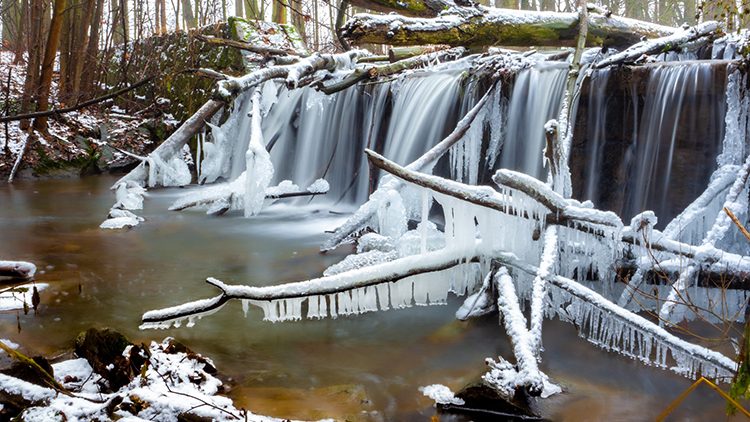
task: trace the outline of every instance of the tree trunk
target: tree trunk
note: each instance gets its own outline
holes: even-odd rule
[[[41,111],[45,111],[48,105],[50,89],[52,78],[54,61],[56,54],[59,41],[66,1],[67,0],[55,0],[49,34],[45,48],[39,83],[39,92],[40,92],[37,110]],[[34,120],[34,128],[39,131],[45,131],[47,127],[46,117],[41,117]]]
[[[302,9],[303,5],[301,0],[289,0],[292,9],[291,12],[292,19],[292,23],[299,33],[304,44],[307,44],[307,36],[305,28],[305,19],[302,13]]]
[[[183,15],[186,28],[193,28],[196,26],[196,22],[192,7],[190,0],[181,0],[183,9]]]
[[[157,0],[157,4],[161,11],[160,18],[160,33],[163,34],[168,32],[167,26],[166,11],[166,0]]]
[[[30,0],[30,8],[27,17],[27,28],[29,28],[27,50],[29,54],[29,58],[27,64],[27,72],[24,87],[24,94],[21,103],[20,114],[24,114],[29,112],[38,95],[39,79],[39,67],[41,63],[43,47],[42,40],[42,33],[43,21],[42,17],[43,7],[42,0]],[[29,129],[29,120],[22,120],[19,127],[23,130]]]
[[[91,15],[89,24],[90,30],[83,62],[84,63],[81,78],[81,85],[80,89],[83,94],[82,99],[86,100],[95,97],[94,83],[96,72],[98,65],[98,49],[100,34],[101,20],[103,13],[104,0],[95,0],[96,4],[96,8]]]
[[[256,0],[245,0],[245,15],[247,19],[264,20],[262,12],[259,8]],[[237,0],[239,2],[243,0]]]
[[[495,46],[575,46],[578,33],[578,13],[558,13],[496,9],[478,7],[474,8],[453,8],[451,14],[432,19],[412,18],[390,15],[385,16],[359,15],[348,21],[343,29],[343,36],[353,44],[358,45],[369,43],[401,46],[410,45],[443,44],[468,47]],[[640,41],[641,37],[654,38],[673,34],[676,30],[672,28],[613,16],[608,18],[592,12],[589,19],[589,35],[587,45],[629,46]]]
[[[272,21],[279,24],[287,24],[287,16],[286,9],[280,0],[273,0]]]

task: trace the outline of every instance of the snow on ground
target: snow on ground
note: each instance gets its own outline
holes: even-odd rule
[[[142,125],[149,120],[149,116],[110,113],[99,105],[65,114],[59,119],[48,118],[48,134],[41,135],[35,144],[28,147],[23,160],[26,168],[37,168],[49,158],[59,163],[89,158],[98,161],[99,167],[103,167],[123,165],[134,160],[114,149],[104,145],[110,145],[140,155],[145,155],[144,150],[152,144],[148,132]],[[24,84],[26,72],[24,60],[14,65],[14,53],[7,51],[0,51],[0,116],[19,115],[24,92]],[[7,181],[14,163],[29,137],[29,133],[21,128],[21,121],[12,121],[0,125],[0,181]],[[53,78],[50,101],[51,107],[60,108],[65,106],[57,102],[58,86]],[[172,126],[176,124],[170,116],[164,115],[164,122]],[[101,103],[106,107],[113,103]]]
[[[281,420],[257,415],[236,409],[229,398],[217,394],[223,390],[223,383],[211,374],[215,372],[211,360],[191,352],[175,352],[169,338],[160,343],[152,342],[147,353],[141,350],[141,356],[148,359],[143,369],[130,383],[114,393],[104,393],[100,387],[106,381],[94,372],[87,360],[82,358],[53,364],[55,379],[73,394],[72,398],[53,390],[0,374],[0,388],[21,395],[39,404],[24,410],[22,416],[24,421],[83,421],[104,420],[177,422],[179,416],[193,416],[195,420],[234,421],[276,422]],[[122,354],[130,356],[129,346]]]

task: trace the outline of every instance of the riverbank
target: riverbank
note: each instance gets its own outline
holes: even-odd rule
[[[47,132],[30,135],[29,131],[22,129],[21,121],[13,121],[0,124],[0,183],[6,183],[19,156],[24,151],[13,180],[43,179],[128,171],[138,160],[122,152],[126,151],[139,156],[145,156],[173,131],[179,123],[173,116],[165,112],[169,101],[165,99],[156,99],[144,107],[146,97],[134,97],[133,101],[125,99],[111,100],[77,111],[49,118]],[[19,114],[26,71],[25,63],[13,64],[14,54],[3,50],[0,54],[0,109],[3,115]],[[57,81],[60,75],[55,72],[51,90],[51,107],[63,107],[56,101],[58,90]]]

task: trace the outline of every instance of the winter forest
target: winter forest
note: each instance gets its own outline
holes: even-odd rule
[[[537,0],[195,0],[1,0],[0,13],[0,421],[484,421],[732,421],[750,419],[750,83],[748,72],[750,5],[746,0]]]

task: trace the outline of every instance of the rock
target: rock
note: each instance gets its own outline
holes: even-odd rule
[[[62,422],[68,420],[65,414],[49,407],[33,407],[26,409],[17,417],[12,421],[23,422],[33,422],[37,421],[56,422]]]
[[[87,359],[94,371],[108,381],[110,390],[116,391],[129,383],[134,373],[139,373],[140,367],[131,367],[131,359],[122,356],[125,348],[132,345],[125,336],[115,331],[107,329],[100,330],[92,328],[78,335],[75,344],[75,351],[78,356]]]
[[[497,389],[480,377],[479,377],[456,393],[456,397],[464,400],[465,404],[460,406],[454,405],[440,405],[438,406],[441,411],[450,413],[477,412],[499,415],[499,414],[514,420],[512,417],[515,416],[524,420],[543,420],[532,408],[532,404],[529,395],[523,391],[517,391],[514,398],[507,397]]]

